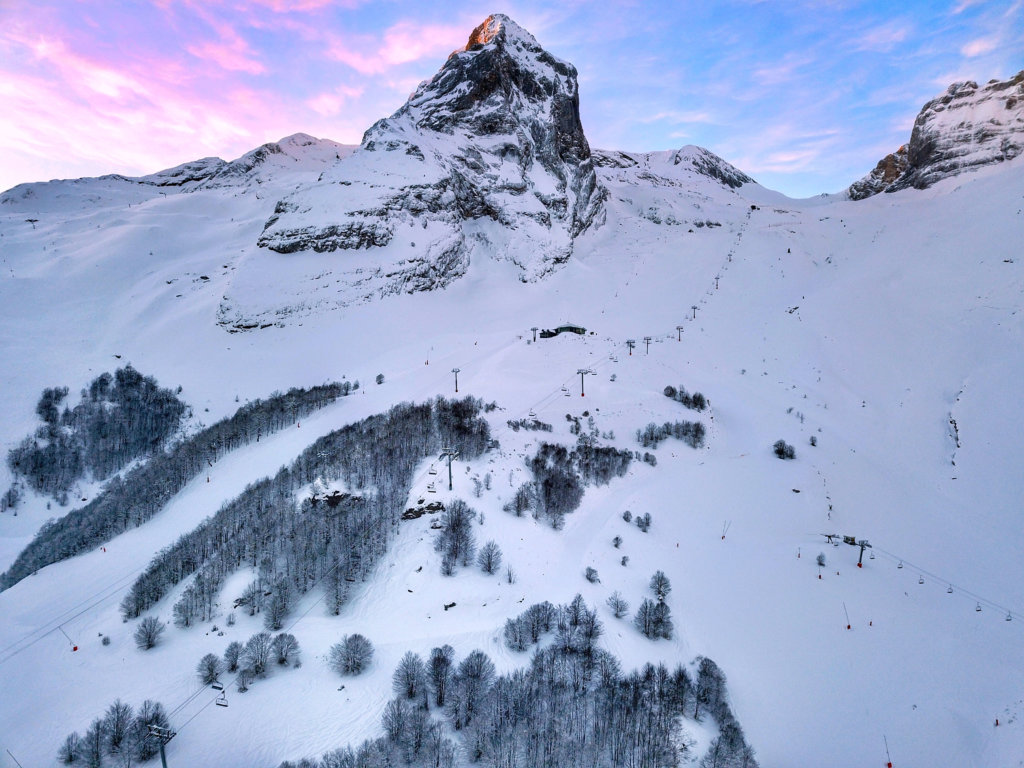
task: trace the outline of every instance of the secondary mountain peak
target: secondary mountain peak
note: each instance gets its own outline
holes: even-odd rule
[[[851,185],[848,192],[852,199],[859,200],[882,191],[893,192],[910,187],[924,189],[945,178],[997,163],[1011,160],[1024,152],[1024,70],[1006,80],[992,79],[982,87],[973,81],[954,82],[943,94],[925,104],[915,120],[909,143],[881,161],[871,173]]]

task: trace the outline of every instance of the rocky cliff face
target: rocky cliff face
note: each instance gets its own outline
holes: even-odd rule
[[[852,199],[861,199],[882,191],[891,192],[912,187],[922,190],[942,179],[982,167],[1013,159],[1024,152],[1024,70],[1006,81],[993,80],[981,87],[973,81],[955,83],[941,96],[925,104],[915,121],[909,144],[905,147],[905,160],[899,152],[884,158],[871,173],[852,185],[848,191]]]
[[[886,190],[893,183],[907,170],[908,164],[907,156],[908,150],[907,145],[902,145],[897,152],[888,155],[880,161],[870,173],[850,186],[848,190],[849,197],[853,200],[860,200]]]
[[[474,253],[512,262],[524,282],[543,276],[571,256],[575,237],[600,222],[605,191],[598,181],[579,116],[579,101],[575,67],[547,53],[530,34],[506,16],[494,15],[473,31],[464,50],[454,52],[434,78],[421,84],[402,109],[371,126],[354,156],[322,175],[321,181],[280,200],[258,243],[275,252],[371,250],[376,267],[359,271],[358,284],[363,297],[440,288],[464,274]]]

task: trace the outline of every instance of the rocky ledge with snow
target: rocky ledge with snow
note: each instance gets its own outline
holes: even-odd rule
[[[881,192],[893,192],[908,188],[924,189],[945,178],[993,164],[1011,160],[1024,152],[1024,70],[1007,80],[992,80],[982,87],[972,81],[954,83],[940,96],[925,104],[915,120],[909,144],[882,160],[872,172],[853,184],[847,191],[851,199],[859,200]]]

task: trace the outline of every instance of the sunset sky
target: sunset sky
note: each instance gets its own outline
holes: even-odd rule
[[[375,0],[135,0],[0,0],[0,191],[22,182],[116,173],[141,175],[211,154],[230,160],[265,142],[300,131],[354,145],[373,122],[397,110],[420,81],[429,78],[490,12],[505,12],[533,34],[546,49],[579,68],[582,124],[593,147],[646,151],[696,144],[714,151],[767,186],[797,197],[839,190],[870,170],[878,160],[907,140],[918,109],[956,80],[1006,79],[1024,68],[1024,0],[927,2],[792,1],[670,2],[564,0],[560,3],[513,0],[492,7],[462,0],[440,3]]]

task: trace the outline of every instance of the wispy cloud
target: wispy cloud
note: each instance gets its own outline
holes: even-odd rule
[[[882,52],[887,52],[905,41],[910,33],[910,28],[906,25],[894,22],[879,26],[867,31],[854,41],[854,50]]]
[[[399,66],[428,57],[441,57],[461,46],[468,37],[468,33],[464,26],[428,24],[424,25],[408,20],[402,20],[387,28],[381,36],[357,35],[331,35],[328,39],[328,56],[365,75],[378,75]]]
[[[965,57],[972,58],[986,54],[996,49],[1000,42],[997,36],[991,36],[973,39],[960,48],[961,52]]]

